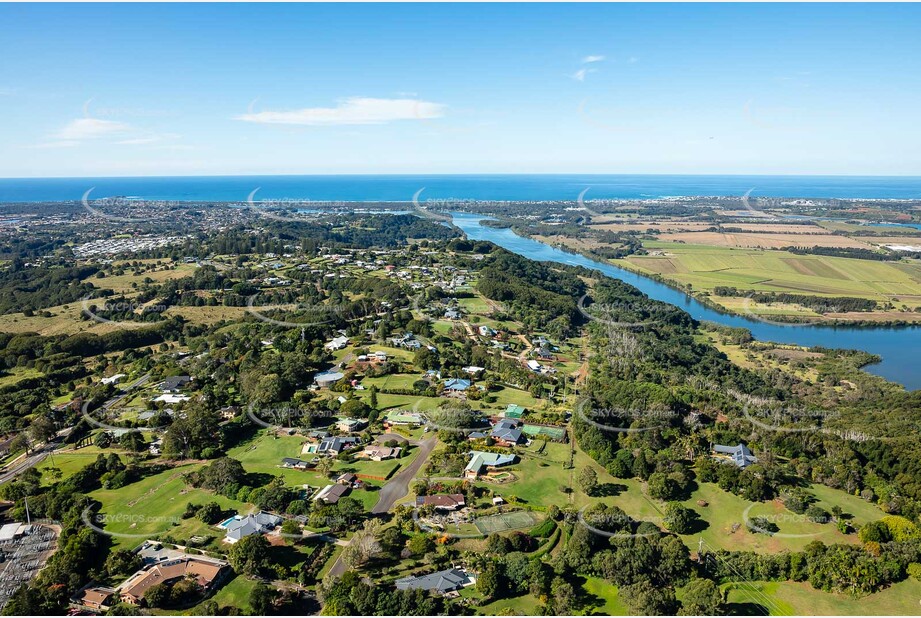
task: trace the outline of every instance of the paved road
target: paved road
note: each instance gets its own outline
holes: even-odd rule
[[[407,495],[409,491],[409,484],[427,460],[438,439],[433,435],[419,443],[419,452],[413,462],[402,470],[380,489],[378,501],[371,511],[372,514],[382,514],[388,512],[397,500]]]
[[[371,511],[372,514],[382,514],[388,512],[393,506],[395,502],[409,493],[409,484],[427,460],[437,442],[437,437],[433,435],[419,443],[419,453],[411,464],[402,470],[380,489],[378,501]],[[335,578],[341,576],[346,570],[346,566],[340,555],[330,570],[328,575]]]
[[[0,473],[0,484],[6,483],[25,471],[39,464],[55,451],[65,446],[63,442],[59,441],[70,428],[58,432],[57,438],[36,448],[32,453],[25,457],[17,460],[6,470]],[[149,381],[151,374],[147,373],[125,388],[122,393],[105,402],[101,407],[106,410],[131,394],[133,390]]]

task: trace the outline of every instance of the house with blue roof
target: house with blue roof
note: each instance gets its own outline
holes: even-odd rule
[[[445,390],[450,391],[464,391],[468,389],[471,385],[471,381],[466,379],[455,378],[451,378],[445,382]]]

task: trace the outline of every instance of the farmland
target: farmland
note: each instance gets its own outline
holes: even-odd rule
[[[659,241],[649,241],[643,245],[654,255],[632,256],[614,262],[641,273],[659,276],[698,295],[705,295],[724,308],[737,312],[751,311],[758,314],[786,314],[814,318],[821,317],[806,308],[788,307],[780,308],[752,303],[748,298],[716,296],[713,292],[715,287],[724,286],[759,292],[779,292],[835,298],[843,296],[868,299],[881,303],[891,303],[896,306],[888,313],[892,318],[911,319],[913,314],[897,311],[903,306],[912,311],[921,305],[921,266],[915,263],[885,262],[815,255],[797,255],[789,252],[666,243]],[[826,313],[825,318],[846,317],[835,313]]]

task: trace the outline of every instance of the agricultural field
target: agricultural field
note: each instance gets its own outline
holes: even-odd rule
[[[716,286],[729,286],[744,290],[781,292],[828,297],[844,296],[870,299],[881,303],[892,302],[898,307],[904,305],[911,309],[921,306],[921,264],[902,262],[896,263],[812,255],[796,255],[788,252],[649,242],[643,245],[660,255],[632,256],[614,262],[646,274],[658,275],[683,287],[688,287],[697,293],[707,292],[711,300],[739,313],[746,308],[757,313],[778,313],[776,308],[760,306],[743,297],[720,297],[711,294]],[[779,313],[819,317],[812,311],[783,306]],[[898,313],[902,317],[911,315]]]

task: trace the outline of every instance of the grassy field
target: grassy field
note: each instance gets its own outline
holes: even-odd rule
[[[684,504],[697,512],[708,525],[703,531],[681,537],[689,547],[696,548],[696,544],[700,538],[709,546],[716,549],[747,550],[763,553],[775,553],[786,550],[802,550],[810,541],[819,540],[827,544],[840,543],[858,543],[856,534],[847,535],[841,534],[833,524],[820,524],[809,521],[803,516],[787,511],[779,500],[763,503],[752,503],[725,491],[711,483],[703,483]],[[883,516],[882,511],[858,498],[837,490],[824,488],[813,493],[822,494],[818,505],[829,511],[834,504],[841,506],[844,512],[852,514],[854,523],[859,525]],[[766,517],[778,525],[779,533],[772,536],[749,531],[745,524],[746,518]],[[707,501],[707,506],[697,505],[698,500]]]
[[[897,306],[905,305],[911,308],[921,306],[921,266],[914,263],[896,263],[812,255],[797,255],[787,252],[656,242],[643,243],[647,249],[661,251],[664,255],[632,256],[615,262],[641,272],[658,275],[684,286],[691,285],[694,290],[710,292],[717,286],[730,286],[745,290],[784,292],[829,297],[844,296],[866,298],[882,302],[898,299]],[[711,297],[730,310],[740,311],[746,299]],[[753,304],[751,309],[757,312],[770,310]]]
[[[181,516],[189,502],[200,504],[215,501],[225,509],[245,512],[251,506],[202,490],[194,489],[186,484],[181,475],[200,468],[200,463],[173,468],[144,478],[139,481],[117,489],[99,489],[88,494],[102,504],[101,512],[106,516],[105,531],[114,533],[112,540],[115,546],[130,548],[136,546],[147,536],[154,537],[169,533],[174,535],[207,534],[220,536],[220,532],[195,519],[183,520]]]
[[[210,599],[214,601],[222,608],[235,608],[244,613],[250,612],[249,599],[253,590],[257,584],[256,580],[251,580],[241,575],[236,575],[214,594]],[[198,605],[183,613],[183,615],[189,615],[193,616],[202,614],[202,606]]]
[[[586,606],[582,610],[582,615],[602,615],[613,616],[630,615],[630,612],[619,599],[617,587],[601,578],[593,577],[587,577],[582,587],[585,596]]]
[[[921,582],[909,579],[880,592],[861,598],[815,590],[806,582],[759,582],[726,584],[722,587],[728,591],[728,601],[742,614],[762,614],[768,611],[772,615],[918,615],[921,610]]]
[[[131,272],[127,274],[108,276],[100,279],[94,275],[84,280],[97,287],[111,289],[118,293],[131,293],[135,288],[133,284],[140,286],[145,279],[149,278],[158,283],[181,278],[191,276],[198,267],[194,264],[179,264],[174,267],[135,274]]]

